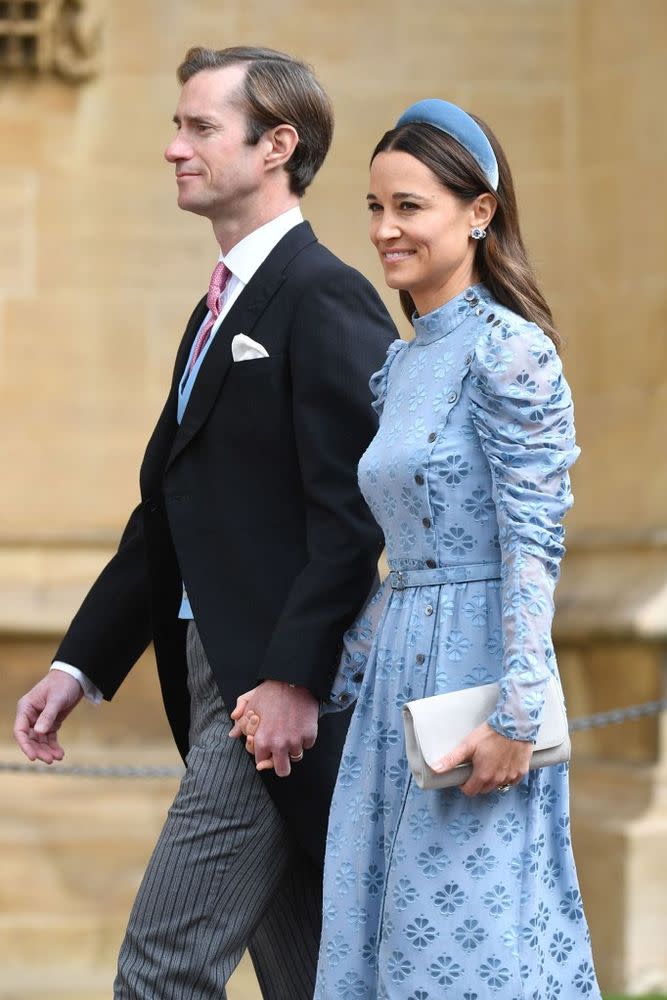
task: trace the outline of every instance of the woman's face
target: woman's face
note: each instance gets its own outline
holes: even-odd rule
[[[378,154],[371,165],[368,201],[370,213],[370,238],[378,251],[387,283],[391,288],[408,291],[414,300],[418,312],[422,315],[443,304],[477,280],[474,265],[475,245],[470,236],[470,229],[477,224],[476,202],[463,202],[441,183],[431,170],[410,154],[400,151],[386,151]]]

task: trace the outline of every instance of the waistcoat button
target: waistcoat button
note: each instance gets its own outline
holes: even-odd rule
[[[418,473],[414,475],[414,479],[415,483],[420,486],[424,484],[424,476]]]
[[[429,558],[426,562],[426,566],[431,569],[432,569],[436,568],[436,564],[435,560]]]
[[[425,615],[430,617],[433,613],[433,609],[434,610],[432,605],[428,604],[425,608]]]

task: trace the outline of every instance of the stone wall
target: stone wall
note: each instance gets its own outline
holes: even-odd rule
[[[410,101],[442,95],[482,115],[497,131],[514,169],[526,240],[567,342],[565,366],[575,394],[582,458],[574,472],[577,503],[568,521],[573,567],[564,574],[558,623],[565,680],[575,713],[621,703],[636,694],[627,678],[648,677],[642,691],[662,689],[661,658],[648,655],[664,640],[664,616],[648,638],[640,623],[660,605],[667,578],[664,555],[667,468],[662,457],[667,388],[662,189],[667,141],[662,108],[667,7],[661,0],[422,0],[408,8],[397,0],[343,0],[231,1],[115,0],[108,3],[99,75],[77,87],[54,77],[0,76],[0,417],[6,429],[0,440],[0,658],[14,695],[40,673],[87,584],[101,566],[137,497],[137,466],[168,384],[175,349],[191,306],[203,290],[217,250],[206,222],[177,211],[172,169],[162,160],[177,96],[174,70],[189,44],[263,43],[286,49],[312,62],[336,104],[337,126],[333,150],[303,208],[322,240],[382,287],[381,271],[367,240],[364,201],[369,153],[375,141]],[[613,747],[622,741],[648,792],[633,814],[632,829],[663,830],[664,746],[657,723],[617,729],[594,745],[579,736],[581,780],[574,770],[575,835],[601,977],[610,988],[666,984],[664,957],[638,956],[640,886],[667,883],[665,868],[656,871],[640,836],[628,842],[629,819],[613,811],[621,776],[600,806],[617,835],[619,869],[633,890],[608,904],[608,875],[599,865],[594,823],[584,808]],[[71,728],[75,756],[172,757],[148,663],[116,709],[88,710]],[[71,864],[40,837],[41,824],[60,824],[72,801],[67,790],[60,805],[51,784],[43,815],[26,809],[51,779],[11,779],[11,809],[0,825],[5,865],[17,856],[30,872],[26,844],[35,843],[40,864]],[[147,851],[169,792],[157,789],[155,810],[128,788],[125,812]],[[101,871],[109,858],[103,797],[88,802]],[[96,975],[108,978],[112,948],[101,945],[109,919],[98,909],[100,936],[86,953]],[[13,910],[10,896],[3,900],[4,925],[30,936],[30,906]],[[135,859],[120,883],[134,886],[141,866]],[[392,294],[384,297],[408,336]],[[12,710],[8,699],[0,717],[6,732]],[[93,921],[95,891],[81,912]],[[51,910],[54,922],[64,897],[56,894]],[[122,892],[115,920],[127,904]]]

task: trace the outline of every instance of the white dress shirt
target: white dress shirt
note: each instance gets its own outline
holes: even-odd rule
[[[218,259],[224,263],[231,273],[221,299],[219,315],[212,329],[211,334],[200,356],[202,361],[223,320],[236,300],[260,266],[287,232],[304,220],[299,206],[295,206],[270,221],[248,235],[232,248],[226,256],[221,253]],[[54,661],[50,669],[62,670],[72,676],[80,683],[85,697],[90,701],[97,704],[104,699],[102,693],[81,670],[70,664],[60,661]],[[207,322],[211,315],[209,311],[203,320],[202,326]],[[187,362],[186,372],[190,366]]]

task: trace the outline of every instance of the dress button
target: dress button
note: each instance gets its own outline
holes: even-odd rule
[[[431,528],[431,522],[430,518],[426,517],[425,516],[422,520],[423,527],[427,529]]]
[[[354,683],[359,683],[363,680],[364,674],[360,672],[358,672],[354,674],[352,679]]]
[[[426,562],[426,566],[430,569],[432,569],[436,568],[436,564],[435,560],[429,558]]]
[[[448,403],[453,403],[457,401],[458,395],[454,390],[453,392],[452,392],[448,395],[447,399]]]
[[[476,316],[480,316],[483,314],[484,310],[482,306],[480,306],[475,309],[475,314]]]
[[[416,659],[417,664],[422,665],[425,661],[425,655],[420,653],[421,654],[417,654]]]
[[[414,475],[414,479],[415,483],[420,486],[424,484],[424,476],[418,473]]]
[[[475,294],[473,290],[469,288],[469,289],[466,290],[464,297],[467,301],[470,301],[475,298]]]
[[[495,314],[494,313],[490,313],[487,317],[486,322],[488,323],[492,322],[495,318]]]
[[[430,616],[433,614],[433,610],[434,610],[432,605],[428,604],[425,608],[424,611],[426,616]]]
[[[350,697],[346,692],[342,692],[339,697],[339,701],[342,703],[349,701]]]
[[[437,434],[435,432],[431,432],[428,437],[428,441],[429,443],[433,443],[436,439],[437,438]]]

